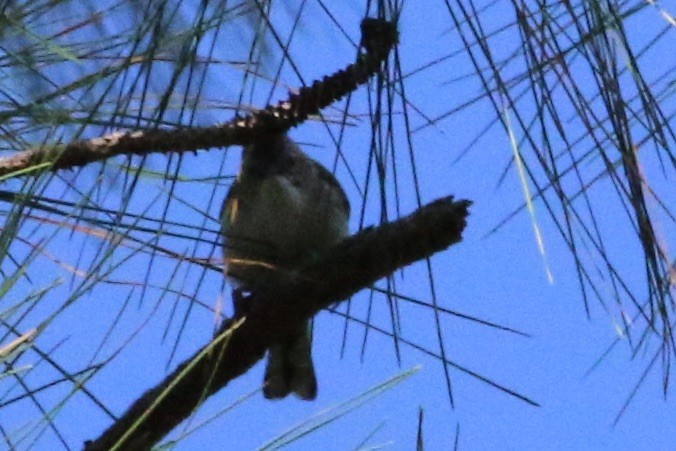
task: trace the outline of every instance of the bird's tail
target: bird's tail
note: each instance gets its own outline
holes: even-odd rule
[[[306,324],[301,329],[292,334],[283,342],[270,347],[265,375],[264,396],[269,399],[284,398],[292,392],[304,400],[312,400],[316,398],[317,392],[317,382],[313,365],[311,351],[311,334]]]

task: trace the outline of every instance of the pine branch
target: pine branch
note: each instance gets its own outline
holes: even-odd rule
[[[181,128],[170,130],[155,129],[117,132],[89,140],[77,140],[62,146],[45,146],[24,151],[0,159],[0,178],[16,177],[45,170],[45,163],[48,170],[68,169],[107,159],[119,155],[146,155],[152,153],[175,153],[235,145],[246,145],[262,133],[283,133],[305,121],[309,115],[317,114],[320,110],[353,91],[377,72],[397,41],[397,32],[394,24],[382,20],[367,18],[361,23],[363,54],[359,55],[357,61],[346,68],[300,89],[298,94],[293,94],[286,100],[245,117],[237,117],[225,124],[208,127]]]
[[[330,305],[345,299],[398,269],[440,251],[461,240],[471,202],[447,197],[428,204],[409,216],[394,222],[366,230],[341,242],[315,261],[293,274],[285,274],[250,295],[246,300],[246,312],[241,312],[222,327],[215,340],[181,365],[161,383],[141,396],[122,417],[98,438],[85,444],[86,451],[115,449],[136,450],[149,449],[196,409],[207,398],[244,373],[262,358],[267,348],[286,334],[297,322],[306,320]],[[221,338],[229,333],[227,341]]]

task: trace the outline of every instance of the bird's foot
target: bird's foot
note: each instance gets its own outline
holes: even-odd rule
[[[236,318],[240,318],[250,313],[251,308],[251,304],[249,301],[251,296],[251,292],[247,289],[243,287],[240,287],[233,290],[232,294],[234,313]]]

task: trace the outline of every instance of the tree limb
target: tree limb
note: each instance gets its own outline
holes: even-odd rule
[[[344,69],[300,89],[298,94],[291,94],[288,99],[243,118],[237,117],[225,124],[208,127],[194,127],[169,130],[155,129],[116,132],[89,140],[77,140],[62,146],[45,146],[22,151],[8,157],[0,158],[0,177],[15,177],[42,170],[46,168],[50,170],[67,169],[106,159],[119,155],[145,155],[157,152],[182,152],[234,145],[246,145],[251,143],[254,137],[264,133],[283,133],[306,120],[309,115],[316,114],[321,110],[355,89],[378,71],[397,40],[397,32],[394,24],[383,20],[366,18],[361,24],[362,36],[362,47],[367,51],[359,55],[357,61]]]
[[[136,450],[149,449],[196,409],[207,398],[252,367],[262,357],[269,346],[282,337],[296,322],[306,320],[330,305],[345,299],[398,269],[440,251],[461,240],[471,202],[447,197],[428,204],[407,217],[378,227],[366,229],[338,244],[296,273],[284,274],[252,293],[246,300],[246,310],[224,324],[215,340],[181,365],[163,381],[140,397],[121,418],[98,438],[85,444],[86,451],[115,449]],[[227,341],[222,339],[225,334],[229,335]]]

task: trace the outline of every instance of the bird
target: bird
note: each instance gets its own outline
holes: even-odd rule
[[[347,196],[335,176],[327,169],[304,153],[296,142],[283,133],[268,133],[254,138],[252,143],[244,147],[240,172],[230,188],[223,204],[221,215],[225,275],[233,287],[233,297],[237,306],[237,293],[264,283],[270,271],[292,271],[347,236],[350,206]],[[314,400],[317,395],[317,382],[312,357],[312,335],[311,324],[308,320],[292,330],[284,339],[270,346],[264,378],[263,393],[266,399],[281,399],[293,393],[303,400]]]

